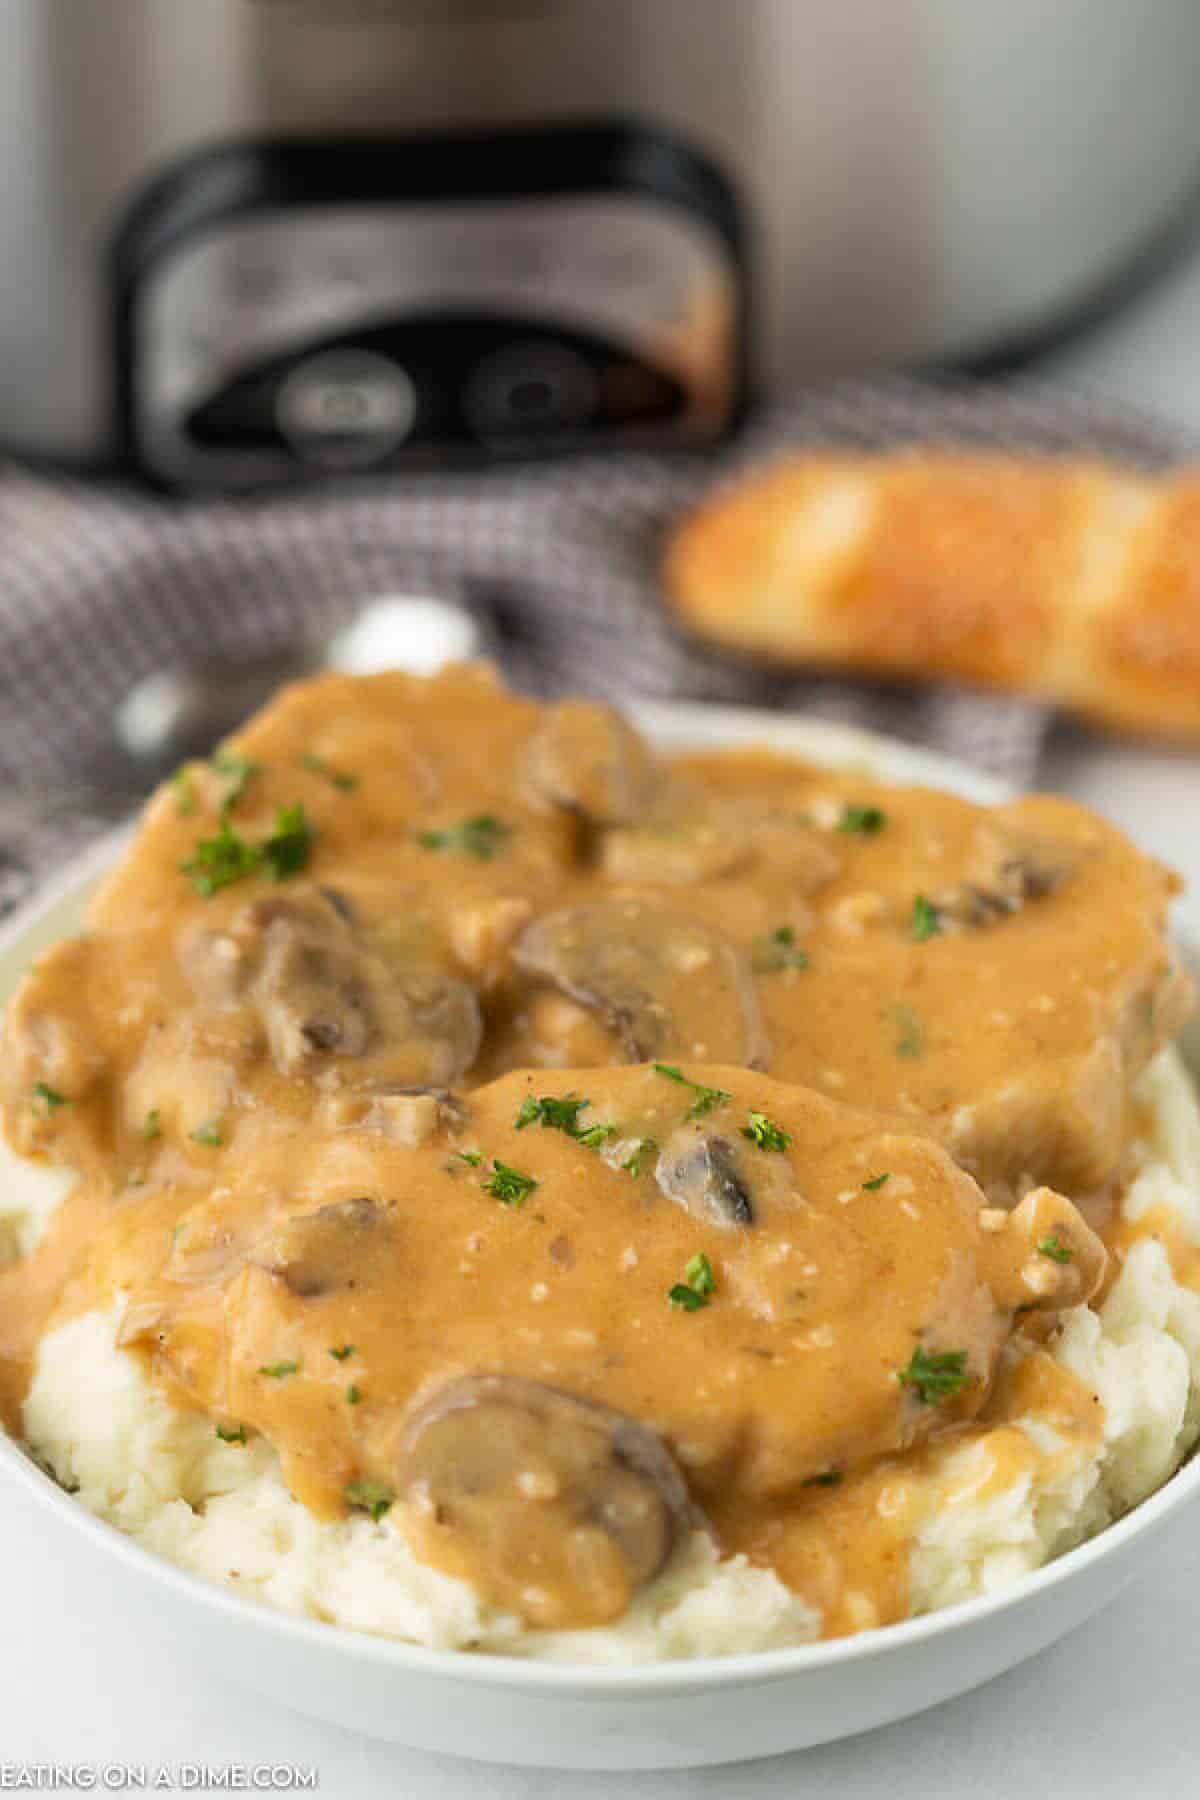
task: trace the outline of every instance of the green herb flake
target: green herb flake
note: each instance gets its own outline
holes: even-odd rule
[[[659,1075],[691,1090],[695,1097],[685,1117],[690,1120],[704,1117],[722,1104],[730,1100],[731,1096],[728,1091],[694,1082],[687,1078],[677,1066],[659,1063],[653,1063],[654,1071]]]
[[[38,1081],[32,1087],[32,1104],[35,1111],[45,1116],[71,1103],[69,1098],[43,1081]]]
[[[356,1384],[350,1384],[345,1391],[345,1398],[348,1405],[357,1406],[361,1399],[361,1392],[359,1388]]]
[[[968,1383],[968,1352],[964,1348],[940,1352],[929,1352],[917,1345],[906,1368],[897,1371],[897,1379],[901,1385],[914,1388],[921,1402],[936,1405],[957,1395]]]
[[[782,926],[768,934],[754,938],[752,948],[752,965],[757,973],[770,973],[793,969],[799,970],[809,967],[809,958],[807,952],[796,944],[794,929],[790,926]]]
[[[780,1152],[785,1151],[791,1141],[791,1136],[762,1112],[751,1109],[748,1113],[748,1125],[741,1130],[741,1135],[759,1148],[767,1151]]]
[[[829,1468],[807,1478],[803,1484],[807,1487],[831,1488],[840,1484],[843,1478],[841,1470],[835,1468]]]
[[[304,870],[308,863],[311,851],[313,832],[302,805],[298,803],[278,808],[272,833],[261,847],[260,855],[263,871],[273,881],[280,882]]]
[[[358,1479],[348,1484],[344,1490],[344,1497],[351,1508],[366,1512],[376,1523],[390,1510],[395,1498],[394,1489],[386,1484],[366,1479]]]
[[[189,1135],[191,1140],[206,1147],[215,1148],[221,1147],[224,1142],[223,1130],[219,1122],[213,1121],[208,1121],[197,1126]]]
[[[255,760],[223,745],[211,757],[211,766],[226,780],[221,802],[222,817],[227,817],[234,809],[243,796],[251,779],[261,772],[261,765]]]
[[[342,792],[351,792],[358,786],[358,777],[339,769],[324,758],[314,753],[308,752],[300,757],[300,765],[307,771],[327,781],[336,789]]]
[[[918,893],[914,898],[910,926],[912,939],[916,942],[924,942],[943,931],[940,910],[923,894]]]
[[[191,856],[178,864],[180,871],[188,877],[197,893],[207,899],[229,885],[261,874],[278,882],[300,872],[308,863],[313,834],[302,805],[296,804],[278,808],[272,834],[260,845],[253,844],[236,831],[224,813],[216,836],[198,841]]]
[[[260,1365],[258,1370],[259,1374],[272,1379],[282,1379],[298,1373],[301,1365],[297,1360],[285,1360],[269,1365]]]
[[[177,815],[183,817],[190,816],[195,810],[196,799],[192,772],[190,766],[185,764],[179,767],[170,778],[174,795]]]
[[[491,1173],[483,1185],[484,1191],[491,1193],[502,1205],[520,1208],[529,1196],[540,1185],[536,1179],[521,1173],[497,1158],[493,1160]]]
[[[450,826],[422,831],[417,834],[417,841],[423,848],[440,851],[454,851],[466,854],[480,861],[489,861],[493,859],[504,840],[512,834],[512,828],[491,813],[473,816]]]
[[[616,1126],[600,1124],[580,1127],[579,1114],[591,1104],[589,1100],[573,1094],[562,1097],[548,1096],[537,1097],[529,1096],[523,1103],[514,1122],[516,1129],[522,1130],[535,1123],[546,1129],[557,1129],[588,1149],[597,1149],[616,1133]]]
[[[354,1354],[355,1346],[350,1343],[329,1347],[328,1354],[337,1361],[342,1362],[346,1360]]]
[[[1074,1258],[1074,1250],[1070,1245],[1062,1241],[1057,1235],[1052,1234],[1040,1240],[1036,1247],[1038,1253],[1059,1264],[1069,1264]]]
[[[685,1267],[685,1278],[689,1287],[706,1299],[716,1291],[716,1280],[709,1260],[703,1252],[699,1252],[691,1257]]]
[[[224,888],[258,873],[260,866],[260,851],[236,831],[224,817],[218,831],[213,837],[197,842],[190,857],[181,861],[178,866],[181,872],[189,878],[196,893],[205,898],[210,898]]]
[[[481,1166],[483,1159],[482,1153],[474,1148],[469,1150],[455,1150],[452,1154],[452,1164],[448,1166],[453,1167],[453,1160],[457,1160],[471,1167],[477,1167]]]
[[[887,817],[884,811],[876,806],[847,804],[835,829],[843,833],[870,836],[878,834],[884,827],[887,821]]]
[[[708,1304],[710,1298],[716,1291],[716,1280],[709,1258],[702,1252],[696,1252],[685,1265],[685,1281],[674,1285],[668,1290],[667,1299],[672,1308],[689,1312],[695,1312]]]
[[[921,1056],[925,1048],[924,1029],[920,1016],[909,1006],[901,1004],[892,1009],[897,1034],[895,1045],[896,1055],[907,1058],[915,1058]]]
[[[643,1138],[638,1141],[633,1149],[619,1167],[636,1179],[643,1173],[643,1158],[656,1152],[658,1148],[657,1142],[651,1138]]]
[[[890,1172],[883,1172],[878,1175],[863,1181],[861,1185],[865,1191],[877,1191],[883,1187],[889,1179]]]
[[[248,1441],[248,1434],[244,1424],[239,1424],[236,1428],[216,1427],[216,1435],[223,1443],[245,1445]]]
[[[161,1135],[161,1125],[160,1112],[159,1108],[153,1108],[146,1113],[141,1130],[141,1138],[147,1142],[157,1140]]]

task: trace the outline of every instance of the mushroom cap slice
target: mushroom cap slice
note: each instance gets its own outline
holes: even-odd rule
[[[620,1412],[540,1382],[505,1374],[463,1378],[438,1391],[408,1419],[395,1466],[402,1524],[420,1555],[467,1578],[484,1598],[516,1613],[536,1629],[601,1623],[623,1615],[637,1591],[661,1570],[692,1514],[686,1484],[673,1458],[653,1431]]]
[[[585,903],[543,916],[526,929],[512,949],[518,969],[549,984],[584,1007],[598,1012],[618,1037],[627,1061],[646,1061],[677,1055],[759,1069],[766,1066],[768,1046],[750,966],[743,953],[707,924],[666,907],[638,900],[614,898]]]
[[[439,1086],[455,1081],[475,1060],[484,1032],[476,990],[427,953],[404,946],[380,945],[350,920],[344,903],[315,888],[255,901],[241,909],[226,932],[194,934],[180,947],[181,962],[200,1001],[220,1009],[243,1003],[256,1010],[275,1066],[287,1075],[310,1073],[328,1058],[344,1058],[371,1065],[368,1074],[394,1082]]]
[[[649,747],[629,723],[611,707],[599,702],[573,698],[549,707],[525,750],[525,775],[536,796],[555,807],[574,813],[591,825],[604,827],[632,822],[645,814],[664,775]]]
[[[655,1174],[660,1190],[697,1220],[724,1227],[752,1225],[754,1211],[749,1187],[739,1170],[736,1148],[727,1136],[709,1132],[698,1126],[683,1126],[668,1138],[657,1159]]]
[[[368,1197],[356,1197],[322,1206],[314,1212],[290,1217],[278,1225],[257,1245],[247,1261],[276,1277],[296,1296],[307,1299],[347,1287],[361,1276],[383,1217],[379,1203]]]

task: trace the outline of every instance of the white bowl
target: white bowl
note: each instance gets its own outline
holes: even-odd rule
[[[196,1663],[315,1717],[407,1746],[498,1762],[579,1769],[653,1768],[710,1765],[781,1753],[879,1726],[950,1698],[1030,1657],[1090,1617],[1165,1549],[1200,1487],[1200,1459],[1194,1459],[1125,1519],[1004,1593],[860,1636],[798,1648],[707,1660],[621,1667],[552,1664],[412,1647],[283,1614],[204,1582],[145,1551],[72,1501],[14,1443],[0,1435],[0,1483],[12,1483],[36,1497],[47,1534],[73,1534],[92,1549],[97,1572],[110,1581],[113,1609],[134,1615],[148,1642],[187,1646]],[[763,742],[836,767],[854,766],[888,780],[932,782],[984,802],[1004,797],[996,781],[939,756],[835,726],[738,709],[654,705],[637,709],[643,726],[666,748]],[[92,851],[0,932],[0,1003],[37,950],[77,927],[87,896],[126,840],[120,832]]]

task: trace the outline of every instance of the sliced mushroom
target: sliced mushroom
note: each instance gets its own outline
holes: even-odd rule
[[[516,1613],[534,1628],[596,1625],[623,1615],[637,1591],[661,1570],[692,1514],[686,1484],[671,1455],[653,1431],[619,1412],[533,1380],[504,1375],[466,1377],[439,1391],[410,1418],[402,1438],[396,1471],[403,1526],[421,1555],[464,1574],[490,1601]]]
[[[664,1144],[656,1164],[656,1180],[662,1192],[697,1220],[725,1227],[752,1225],[754,1212],[749,1189],[738,1168],[737,1152],[731,1140],[698,1127],[684,1126],[672,1134]]]
[[[323,896],[307,902],[277,901],[257,903],[243,919],[245,931],[262,930],[261,961],[252,989],[277,1066],[288,1073],[303,1068],[324,1052],[359,1058],[368,1049],[375,1023],[362,956],[339,913]]]
[[[537,798],[576,814],[591,825],[604,827],[635,821],[646,811],[663,776],[659,763],[632,726],[613,709],[596,701],[568,700],[548,708],[539,727],[527,744],[525,764],[527,778]]]
[[[934,902],[941,921],[973,929],[984,927],[1019,911],[1026,903],[1049,897],[1071,873],[1074,857],[1062,846],[1042,840],[1017,839],[989,824],[981,829],[973,869],[961,883],[935,897]]]
[[[451,1082],[474,1061],[482,1036],[482,1018],[475,990],[431,958],[410,952],[375,950],[348,918],[344,907],[323,892],[316,890],[256,901],[239,912],[227,932],[193,934],[180,948],[181,963],[199,997],[219,1008],[250,1006],[257,1012],[275,1065],[286,1075],[306,1071],[325,1057],[377,1059],[391,1078],[438,1085]]]
[[[314,1212],[286,1219],[257,1245],[247,1260],[280,1280],[294,1295],[309,1299],[354,1284],[372,1253],[373,1240],[382,1223],[383,1210],[377,1201],[364,1196],[325,1205]]]
[[[751,971],[741,952],[706,924],[663,907],[632,900],[609,899],[584,904],[544,916],[528,928],[514,944],[513,960],[522,971],[546,982],[582,1006],[597,1012],[617,1035],[626,1061],[647,1061],[674,1054],[762,1069],[766,1063],[768,1048]]]

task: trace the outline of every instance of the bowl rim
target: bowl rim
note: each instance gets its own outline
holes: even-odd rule
[[[1043,1596],[1156,1529],[1200,1492],[1200,1455],[1195,1455],[1121,1519],[1004,1589],[853,1636],[725,1656],[618,1664],[541,1661],[489,1651],[430,1648],[290,1613],[227,1588],[178,1566],[101,1519],[64,1491],[21,1444],[0,1427],[0,1473],[11,1477],[79,1533],[135,1573],[148,1576],[187,1600],[277,1639],[439,1681],[460,1679],[482,1687],[534,1690],[577,1699],[702,1692],[709,1688],[774,1682],[856,1663],[871,1663],[938,1637],[952,1637]],[[985,802],[1002,800],[1012,791],[995,777],[934,751],[837,723],[781,715],[750,707],[717,707],[698,702],[642,702],[627,709],[652,734],[674,747],[762,743],[839,768],[858,766],[887,782],[936,784]],[[0,925],[0,957],[10,953],[53,912],[106,872],[135,829],[131,821],[107,833],[57,872]],[[1179,933],[1184,948],[1200,961],[1200,946]]]

